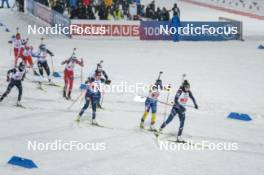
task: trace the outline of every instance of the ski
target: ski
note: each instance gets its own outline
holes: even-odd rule
[[[186,144],[199,148],[203,148],[208,149],[209,147],[208,146],[204,146],[198,143],[193,143],[192,141],[188,141],[182,140],[184,141],[172,140],[168,140],[166,141],[171,142],[179,144]]]
[[[73,121],[75,122],[79,125],[82,123],[91,125],[91,126],[103,128],[109,129],[113,130],[114,128],[102,125],[97,123],[96,124],[94,123],[89,122],[91,121],[87,122],[83,122],[76,120]],[[83,120],[86,121],[88,120]]]
[[[101,125],[97,123],[96,124],[90,123],[88,123],[92,126],[94,126],[102,128],[111,129],[115,129],[107,126]]]
[[[43,85],[50,86],[59,87],[63,87],[61,85],[54,83],[43,83]]]
[[[17,104],[13,106],[21,108],[26,109],[26,107],[22,105],[17,105]]]
[[[149,128],[149,129],[144,128],[140,128],[141,130],[155,135],[156,138],[158,138],[159,134],[163,134],[161,133],[157,130],[153,130]]]
[[[36,88],[42,91],[47,92],[42,86],[39,86]]]
[[[186,143],[190,144],[190,142],[183,140],[184,141],[174,140],[168,140],[169,142],[180,143],[185,144]]]

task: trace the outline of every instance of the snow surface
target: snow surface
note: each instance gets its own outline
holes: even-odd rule
[[[23,103],[28,109],[14,108],[18,92],[14,89],[0,106],[0,174],[9,175],[16,174],[53,175],[57,174],[72,175],[81,175],[94,174],[98,175],[139,174],[184,174],[188,175],[199,174],[262,175],[264,171],[264,136],[263,132],[264,116],[264,68],[264,58],[263,51],[257,49],[258,44],[263,44],[263,21],[242,17],[184,3],[179,3],[182,13],[182,18],[188,20],[213,20],[221,16],[231,17],[244,21],[245,34],[249,39],[244,42],[237,41],[223,42],[182,42],[176,43],[159,41],[155,42],[147,41],[121,41],[71,40],[63,37],[55,38],[47,36],[45,42],[54,53],[55,70],[62,71],[63,67],[59,63],[71,54],[73,48],[77,47],[77,56],[85,58],[85,76],[89,73],[102,58],[104,62],[104,67],[114,84],[123,81],[130,83],[153,83],[159,71],[164,70],[163,83],[172,83],[173,91],[169,100],[173,100],[175,92],[179,86],[182,74],[186,73],[191,83],[191,88],[196,98],[200,108],[200,110],[188,109],[184,133],[184,137],[195,140],[208,140],[212,142],[236,142],[239,146],[239,151],[161,151],[153,135],[139,130],[138,125],[144,109],[144,105],[133,101],[134,93],[110,94],[105,94],[104,103],[105,110],[98,110],[97,122],[115,129],[91,127],[83,122],[80,127],[75,124],[74,120],[83,104],[83,100],[79,100],[69,111],[67,107],[72,103],[62,99],[62,89],[57,87],[44,87],[48,92],[44,92],[36,89],[36,85],[26,78],[24,85]],[[64,142],[75,140],[81,142],[106,142],[106,151],[75,151],[71,152],[63,151],[27,151],[27,141],[51,142],[58,138]],[[6,72],[13,64],[13,56],[10,56],[10,49],[7,41],[12,33],[6,33],[3,27],[0,27],[0,95],[6,88],[8,82],[5,82]],[[20,32],[25,36],[27,24],[36,23],[41,26],[45,24],[25,15],[0,9],[0,21],[7,25],[14,34],[16,25],[20,27]],[[38,164],[39,169],[27,170],[5,164],[13,154],[32,159]],[[232,111],[250,114],[253,119],[251,122],[243,122],[227,119],[226,116]],[[80,83],[80,69],[76,68],[76,77],[73,98],[77,97],[80,93],[78,87]],[[176,134],[179,122],[177,118],[165,129],[166,133]],[[157,127],[162,123],[165,106],[159,105],[158,111]],[[39,43],[40,36],[29,36],[31,42],[36,48]],[[83,116],[88,119],[91,115],[90,109]],[[62,78],[53,80],[63,85]],[[158,3],[170,7],[167,2],[161,1]],[[166,99],[166,94],[161,94],[161,100]],[[149,124],[150,115],[146,123]],[[29,80],[33,77],[29,75]]]

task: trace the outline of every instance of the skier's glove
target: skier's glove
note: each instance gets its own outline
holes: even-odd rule
[[[10,41],[8,41],[9,44],[13,44],[12,43],[11,39]]]
[[[194,105],[195,109],[198,109],[198,105],[196,104]]]
[[[111,80],[107,80],[106,79],[105,84],[110,85],[111,84]]]
[[[168,85],[164,87],[164,90],[169,92],[171,89],[171,85]]]

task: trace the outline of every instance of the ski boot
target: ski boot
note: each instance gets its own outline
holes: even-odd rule
[[[4,98],[3,99],[3,95],[2,97],[1,95],[0,102],[2,102]]]
[[[158,132],[158,131],[155,127],[153,123],[152,126],[151,124],[149,130],[153,132]]]
[[[67,96],[67,100],[71,100],[71,91],[69,91]]]
[[[21,107],[22,107],[22,105],[20,101],[17,101],[16,106]]]
[[[81,116],[79,115],[78,115],[75,121],[77,122],[81,122],[80,121]]]
[[[96,108],[102,109],[102,107],[99,101],[96,106],[98,107]]]
[[[185,143],[187,141],[183,140],[184,139],[180,136],[177,136],[177,140],[176,141],[180,143]]]
[[[143,129],[144,129],[144,122],[141,121],[140,124],[140,128]]]
[[[40,76],[39,73],[35,70],[33,70],[34,77],[35,76]]]
[[[95,119],[92,119],[92,120],[91,124],[94,125],[98,125],[98,124]]]
[[[63,97],[66,98],[67,98],[66,93],[65,89],[64,91],[63,89]]]

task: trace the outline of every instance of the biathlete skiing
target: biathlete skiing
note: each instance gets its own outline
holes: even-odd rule
[[[9,84],[6,91],[3,94],[0,99],[0,101],[1,103],[4,99],[11,91],[14,86],[16,86],[18,90],[18,93],[17,106],[21,107],[22,105],[21,106],[22,91],[23,93],[22,81],[24,80],[26,73],[25,65],[24,62],[20,62],[18,68],[14,68],[9,70],[7,73],[7,80],[9,83]]]
[[[185,118],[186,106],[189,99],[189,97],[192,101],[194,105],[195,109],[198,109],[198,106],[194,97],[191,91],[190,90],[190,85],[188,81],[186,80],[184,80],[182,84],[178,90],[175,97],[173,106],[171,110],[171,112],[166,121],[162,123],[161,128],[160,126],[159,132],[163,132],[162,131],[173,119],[176,115],[177,113],[180,121],[180,124],[177,135],[177,141],[180,142],[184,142],[184,141],[181,136],[184,128]]]
[[[84,66],[83,60],[82,57],[79,61],[75,55],[74,53],[70,58],[66,60],[61,63],[63,65],[65,65],[64,74],[64,84],[63,93],[63,97],[69,100],[71,99],[71,94],[74,82],[74,70],[75,64],[77,64],[82,67]]]

